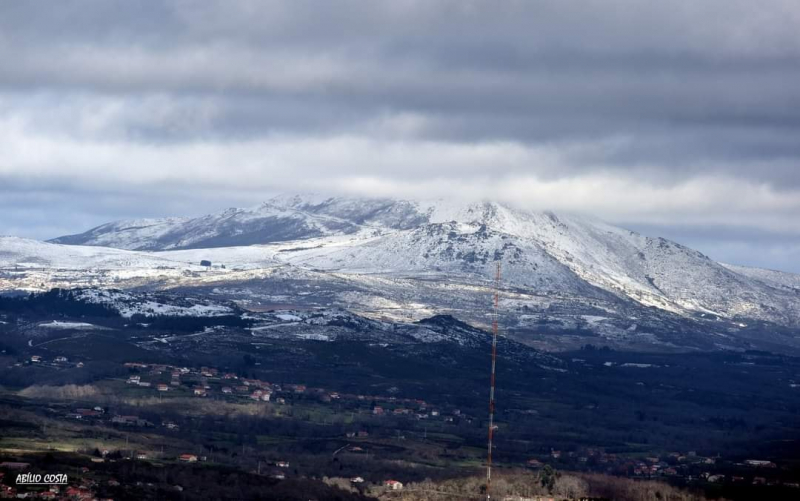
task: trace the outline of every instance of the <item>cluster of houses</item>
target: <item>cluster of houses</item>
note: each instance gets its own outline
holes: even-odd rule
[[[32,355],[29,360],[29,364],[34,365],[47,366],[58,369],[70,367],[82,368],[84,366],[83,362],[78,361],[78,362],[71,363],[67,357],[63,356],[57,356],[50,360],[49,361],[40,355]],[[22,363],[18,363],[14,365],[19,367]]]
[[[137,362],[129,362],[124,364],[126,368],[136,372],[129,375],[127,383],[138,387],[153,388],[160,392],[169,392],[183,387],[186,382],[191,388],[192,394],[197,397],[208,397],[216,394],[225,397],[248,398],[255,401],[285,404],[289,394],[302,395],[316,399],[322,403],[331,403],[344,400],[374,402],[369,411],[373,416],[407,416],[421,420],[438,418],[445,422],[454,423],[459,419],[471,423],[473,419],[463,414],[457,408],[445,415],[436,409],[429,409],[425,400],[383,395],[361,395],[341,393],[320,388],[312,388],[302,384],[279,384],[240,377],[234,373],[224,373],[213,367],[192,368]],[[165,379],[166,372],[170,374],[169,384]]]
[[[581,464],[590,463],[595,467],[604,465],[607,472],[620,475],[628,475],[637,478],[679,477],[688,482],[701,481],[712,483],[744,483],[777,485],[777,480],[772,479],[768,480],[759,475],[759,471],[767,472],[779,467],[772,461],[751,459],[738,463],[725,462],[719,457],[704,457],[693,451],[682,453],[675,452],[660,456],[651,456],[638,459],[607,453],[600,449],[589,448],[579,451],[563,452],[559,450],[550,450],[550,459],[560,463],[568,468],[580,468]],[[546,463],[542,460],[535,458],[527,461],[527,466],[535,469],[542,468]],[[719,471],[737,471],[741,474],[723,474]],[[751,471],[751,475],[744,475],[747,470]],[[786,483],[780,485],[794,486]]]

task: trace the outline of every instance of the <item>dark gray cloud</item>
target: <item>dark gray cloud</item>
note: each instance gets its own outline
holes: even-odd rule
[[[656,2],[622,0],[510,2],[445,1],[333,2],[198,1],[87,1],[5,2],[0,5],[0,207],[4,212],[0,232],[49,237],[119,217],[191,214],[210,209],[253,203],[276,191],[312,189],[354,194],[443,195],[499,198],[535,208],[581,211],[686,239],[719,259],[786,268],[800,259],[797,243],[800,228],[800,7],[794,0],[731,0]],[[51,211],[50,205],[68,206],[73,201],[75,209]]]

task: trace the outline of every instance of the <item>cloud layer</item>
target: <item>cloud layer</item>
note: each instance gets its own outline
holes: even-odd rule
[[[325,191],[347,194],[501,199],[526,207],[589,213],[645,232],[662,234],[696,247],[718,259],[800,271],[800,61],[800,8],[795,1],[679,1],[665,3],[609,0],[568,3],[557,1],[521,2],[423,1],[365,2],[131,2],[123,1],[7,2],[0,6],[0,219],[0,232],[47,238],[122,217],[195,214],[228,206],[254,204],[279,191]]]

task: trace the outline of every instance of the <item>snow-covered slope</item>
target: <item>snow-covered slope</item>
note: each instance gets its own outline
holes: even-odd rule
[[[233,306],[206,299],[153,293],[143,293],[133,294],[122,291],[96,289],[92,289],[81,289],[73,291],[74,300],[87,303],[103,305],[117,312],[123,317],[130,318],[136,315],[142,315],[146,317],[163,316],[192,317],[216,317],[240,314],[239,309]]]
[[[76,245],[99,245],[134,250],[159,250],[190,249],[238,246],[295,240],[337,234],[352,234],[372,224],[382,227],[404,228],[421,221],[412,204],[383,200],[373,200],[365,202],[337,199],[319,200],[297,197],[277,197],[259,206],[247,209],[231,208],[219,213],[190,219],[178,218],[124,221],[105,224],[81,234],[65,236],[53,239],[52,243]]]
[[[153,254],[129,251],[106,247],[61,245],[14,237],[0,237],[0,268],[40,268],[86,270],[95,268],[110,269],[131,269],[135,268],[154,269],[161,267],[177,268],[177,263]]]
[[[768,269],[746,267],[727,264],[721,264],[726,268],[738,274],[757,280],[774,287],[783,288],[800,294],[800,275]]]
[[[698,252],[668,240],[641,235],[590,218],[520,210],[493,202],[465,203],[289,195],[274,198],[255,208],[233,209],[200,218],[133,221],[108,224],[77,236],[60,237],[56,242],[106,245],[129,249],[162,250],[155,257],[186,265],[207,259],[251,269],[273,265],[277,260],[293,267],[364,276],[382,274],[423,276],[438,273],[482,284],[492,279],[496,259],[502,262],[504,283],[540,293],[574,297],[577,302],[610,296],[682,315],[768,320],[791,326],[800,324],[800,298],[792,276],[721,265]],[[258,246],[230,248],[254,243]]]

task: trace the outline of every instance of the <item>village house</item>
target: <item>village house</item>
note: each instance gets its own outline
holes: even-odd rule
[[[275,465],[280,468],[288,468],[290,467],[290,463],[285,461],[280,461],[275,463]]]
[[[203,387],[195,387],[193,391],[194,395],[203,397],[207,395],[206,389]]]
[[[128,384],[134,384],[138,385],[140,382],[140,376],[136,375],[133,375],[129,377],[127,381]]]
[[[67,363],[68,361],[68,359],[66,357],[62,356],[56,356],[54,360],[55,363]]]
[[[165,392],[169,390],[169,386],[166,384],[161,383],[157,385],[157,390],[163,392]]]
[[[30,361],[33,363],[40,363],[41,361],[41,356],[35,355],[33,356],[31,356]]]
[[[181,454],[178,459],[183,462],[196,462],[198,461],[198,457],[196,455],[192,454]]]
[[[271,393],[266,391],[260,390],[255,390],[250,396],[251,399],[258,401],[263,401],[267,402],[270,401],[271,395]]]
[[[354,484],[359,484],[364,482],[364,480],[362,477],[358,476],[350,479],[350,482]]]
[[[221,390],[223,394],[232,394],[233,392],[232,388],[230,387],[223,387]]]
[[[394,480],[389,480],[385,481],[385,486],[390,489],[393,490],[400,490],[403,488],[403,484],[401,482]]]
[[[383,414],[384,411],[382,407],[378,406],[375,406],[372,411],[374,415],[379,415]]]

